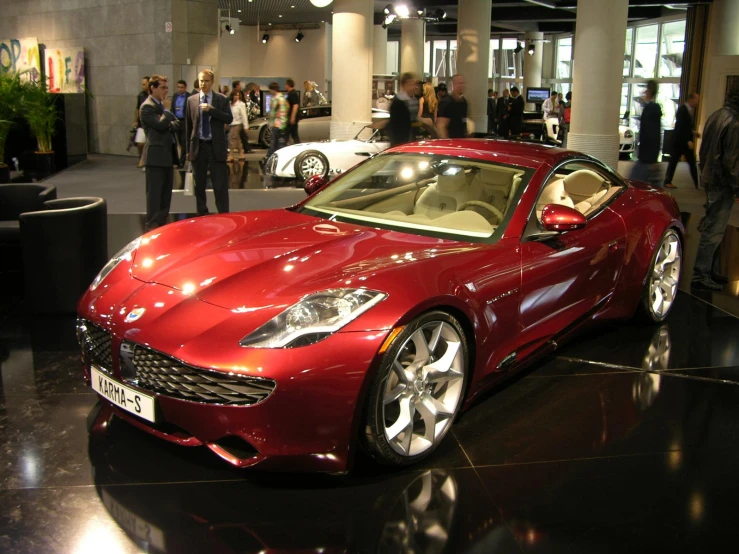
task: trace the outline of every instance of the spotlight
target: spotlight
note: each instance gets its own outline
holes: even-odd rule
[[[298,43],[304,38],[304,35],[300,29],[295,38],[295,42]]]
[[[410,10],[408,6],[404,4],[400,4],[396,6],[395,5],[395,10],[394,10],[398,17],[404,18],[408,18],[410,15]]]
[[[328,6],[334,0],[310,0],[310,2],[313,6],[321,8]],[[253,0],[249,0],[250,2]]]
[[[394,22],[397,16],[393,14],[391,14],[386,16],[381,26],[385,29],[391,24]]]
[[[389,5],[386,5],[383,11],[384,15],[389,15],[394,12],[394,8],[392,4],[387,4]]]
[[[535,45],[534,43],[530,43],[527,49],[527,54],[530,55],[534,55],[535,51]]]
[[[424,13],[424,11],[423,9],[419,9],[418,8],[417,13],[419,17],[423,17]]]
[[[436,9],[433,13],[433,18],[434,18],[438,21],[440,21],[444,19],[446,19],[447,15],[445,11],[441,9]]]
[[[267,43],[268,39],[269,41],[269,37],[268,33],[264,33],[262,37],[262,44]]]
[[[515,49],[514,50],[514,54],[516,54],[520,53],[523,49],[523,47],[520,42],[517,42],[517,45]]]

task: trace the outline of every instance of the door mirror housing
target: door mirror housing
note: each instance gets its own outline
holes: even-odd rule
[[[307,195],[311,195],[316,192],[320,189],[324,187],[328,182],[326,178],[319,175],[315,175],[308,178],[304,181],[303,188]]]
[[[548,204],[543,208],[541,219],[543,228],[547,231],[561,232],[566,231],[581,229],[585,227],[587,223],[585,216],[575,209],[570,207],[556,204]]]

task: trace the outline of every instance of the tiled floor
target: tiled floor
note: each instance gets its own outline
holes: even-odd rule
[[[628,322],[605,323],[590,329],[549,357],[484,396],[459,419],[438,451],[421,466],[399,472],[379,468],[362,457],[348,476],[273,474],[233,469],[204,448],[184,448],[160,441],[115,418],[104,431],[86,432],[97,413],[96,395],[82,383],[72,318],[27,318],[17,297],[5,293],[0,308],[0,552],[450,552],[731,552],[739,534],[735,525],[739,439],[739,313],[733,291],[701,297],[689,294],[687,274],[672,313],[663,325],[649,326]],[[141,215],[110,215],[110,249],[120,246],[141,232]],[[689,222],[687,269],[690,265],[697,218]]]

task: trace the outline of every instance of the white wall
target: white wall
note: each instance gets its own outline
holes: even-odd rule
[[[262,29],[258,34],[256,26],[241,26],[235,35],[225,33],[220,37],[219,79],[229,77],[292,77],[296,83],[296,88],[303,90],[303,80],[315,81],[320,87],[324,85],[326,65],[326,42],[324,28],[303,30],[304,37],[300,43],[294,42],[297,30],[269,32],[269,41],[265,44],[261,43]]]

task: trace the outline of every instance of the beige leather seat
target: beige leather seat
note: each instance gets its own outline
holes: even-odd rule
[[[576,208],[572,198],[570,197],[565,188],[565,184],[563,179],[557,179],[548,183],[543,190],[537,202],[536,209],[537,218],[541,221],[542,211],[546,205],[553,204],[563,205],[572,208]]]
[[[478,196],[470,196],[475,192],[472,187],[467,186],[467,175],[461,171],[454,175],[438,175],[437,182],[428,186],[420,196],[414,207],[414,215],[419,215],[429,219],[433,219],[449,213],[456,212],[467,200],[478,200]]]
[[[598,174],[589,170],[578,170],[564,177],[564,186],[567,193],[572,199],[575,204],[574,208],[583,213],[585,213],[592,209],[607,194],[609,187],[608,182]]]

